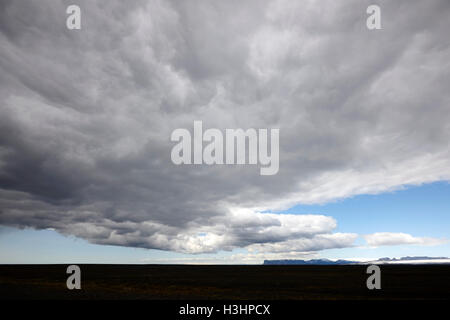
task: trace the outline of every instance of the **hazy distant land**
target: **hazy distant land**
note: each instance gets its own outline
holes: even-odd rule
[[[408,257],[396,258],[390,258],[386,257],[371,261],[365,261],[339,260],[319,259],[303,260],[293,259],[271,260],[265,260],[263,264],[266,265],[356,265],[379,264],[450,264],[450,258],[444,257],[439,257],[417,256],[412,257],[406,256]]]

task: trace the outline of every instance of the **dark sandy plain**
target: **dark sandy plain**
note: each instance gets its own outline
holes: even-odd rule
[[[66,286],[67,276],[66,271],[67,265],[0,265],[0,300],[17,299],[46,300],[50,299],[115,300],[145,299],[154,300],[374,300],[446,300],[450,299],[450,265],[381,265],[381,290],[367,290],[366,281],[369,275],[365,273],[367,266],[359,265],[333,266],[282,266],[254,265],[250,266],[236,265],[112,265],[87,265],[79,264],[81,271],[81,290],[68,290]]]

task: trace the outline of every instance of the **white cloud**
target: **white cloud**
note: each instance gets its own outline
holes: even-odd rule
[[[382,246],[403,245],[421,245],[430,246],[443,244],[448,241],[445,239],[441,239],[425,237],[415,237],[409,234],[403,233],[381,232],[367,235],[365,235],[364,238],[369,246],[374,247]]]
[[[357,234],[349,233],[336,233],[332,234],[320,234],[310,238],[302,238],[283,241],[272,243],[254,244],[248,247],[249,251],[281,253],[298,252],[305,252],[318,251],[327,249],[351,247],[354,245],[354,242],[358,236]]]

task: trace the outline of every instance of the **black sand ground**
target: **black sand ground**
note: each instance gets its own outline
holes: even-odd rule
[[[390,300],[403,299],[450,299],[450,265],[381,265],[382,290],[367,290],[366,285],[366,266],[209,266],[177,265],[80,265],[82,290],[67,290],[66,285],[66,265],[0,265],[0,299],[167,299],[171,300],[182,299],[221,299],[274,300],[278,299],[313,300],[386,299]]]

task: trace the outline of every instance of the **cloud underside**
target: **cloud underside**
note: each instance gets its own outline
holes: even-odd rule
[[[65,29],[66,1],[2,1],[0,7],[0,223],[18,227],[53,228],[59,232],[83,238],[93,243],[150,248],[192,253],[211,252],[243,247],[255,252],[308,252],[352,246],[357,236],[351,233],[335,233],[336,220],[323,214],[269,214],[264,212],[284,209],[297,204],[323,203],[360,194],[387,192],[405,186],[450,179],[450,151],[448,141],[450,134],[450,37],[450,4],[447,0],[417,1],[379,1],[382,11],[382,30],[370,31],[365,28],[367,1],[323,1],[319,6],[311,1],[227,1],[203,2],[193,1],[110,1],[106,2],[78,1],[82,11],[82,30],[72,31]],[[260,176],[257,166],[176,166],[170,160],[170,133],[179,127],[192,130],[193,120],[202,120],[204,128],[280,128],[280,169],[276,176]],[[398,243],[400,237],[387,241],[375,234],[365,238],[370,246]]]

